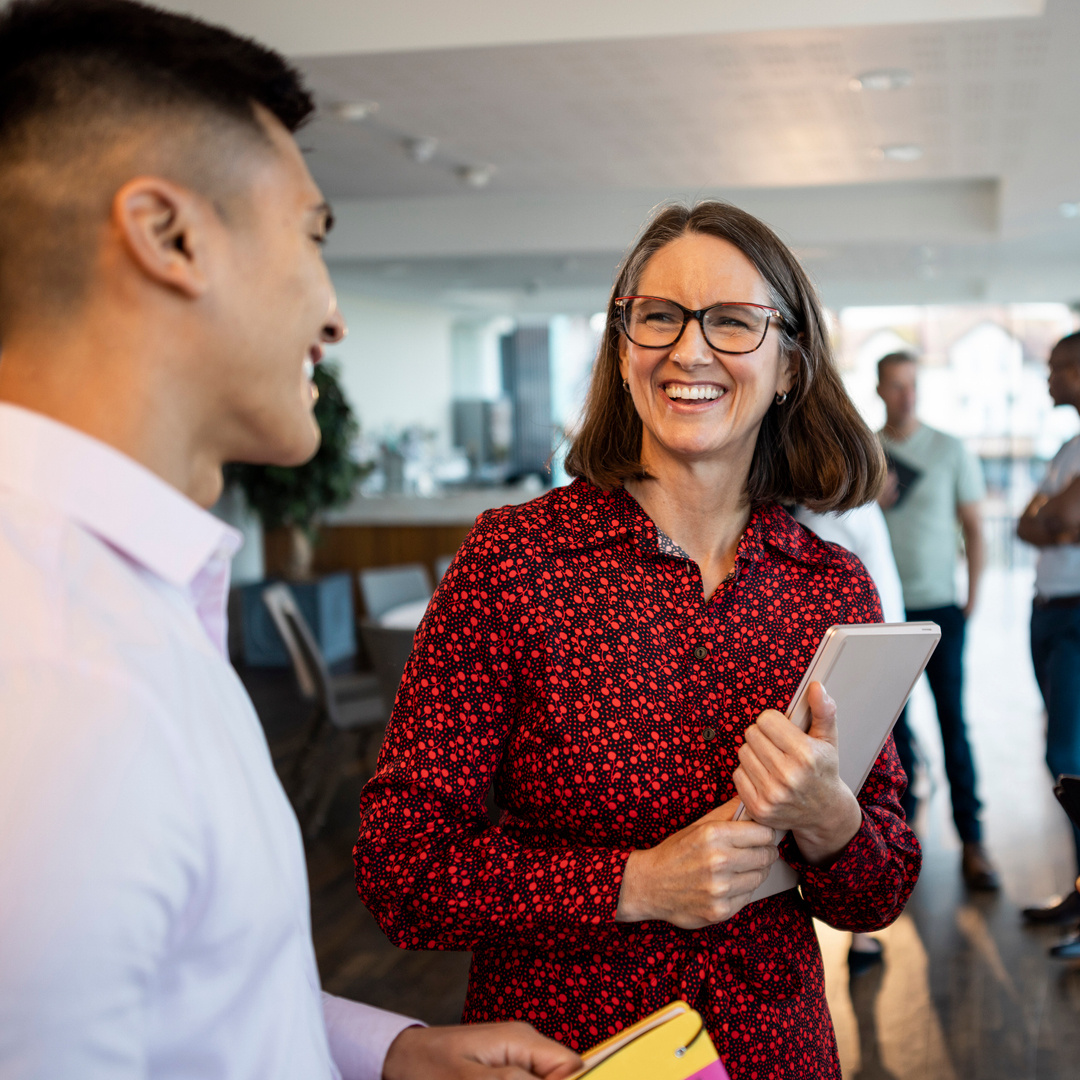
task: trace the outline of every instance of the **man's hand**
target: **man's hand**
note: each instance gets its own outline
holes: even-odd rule
[[[879,505],[884,511],[891,508],[898,502],[900,492],[898,475],[895,470],[890,469],[887,473],[885,482],[877,499]]]
[[[811,727],[806,735],[779,711],[766,710],[746,732],[744,744],[739,751],[740,764],[733,775],[735,786],[753,820],[781,831],[791,830],[803,856],[812,864],[821,864],[842,851],[861,826],[862,812],[854,795],[839,777],[835,705],[818,681],[810,686]]]
[[[1076,477],[1059,493],[1052,497],[1038,493],[1031,501],[1018,522],[1017,533],[1020,539],[1037,547],[1046,547],[1080,543],[1080,477]]]
[[[582,1067],[582,1061],[576,1053],[538,1033],[529,1024],[513,1022],[492,1024],[426,1028],[414,1027],[403,1030],[391,1045],[384,1064],[383,1080],[561,1080]]]

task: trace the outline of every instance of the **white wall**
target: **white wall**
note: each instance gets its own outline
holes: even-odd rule
[[[453,364],[451,338],[454,315],[443,309],[366,297],[351,292],[347,276],[335,274],[339,303],[350,330],[344,342],[327,349],[327,358],[340,362],[344,391],[358,416],[364,437],[378,439],[382,434],[415,425],[438,431],[437,445],[444,449],[449,443]]]

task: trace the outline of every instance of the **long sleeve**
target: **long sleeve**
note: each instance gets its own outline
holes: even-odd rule
[[[376,773],[361,795],[361,828],[354,854],[358,891],[389,938],[403,948],[471,949],[481,943],[527,936],[537,941],[563,941],[586,928],[613,920],[623,868],[631,847],[575,846],[549,833],[530,833],[509,814],[500,825],[491,824],[484,802],[499,770],[508,734],[524,707],[517,673],[522,645],[504,619],[511,597],[489,535],[474,531],[445,576],[421,626],[399,690]]]
[[[419,1021],[323,992],[323,1011],[331,1057],[343,1080],[381,1080],[386,1057],[392,1043],[402,1031],[410,1027],[423,1026]]]
[[[839,929],[866,932],[886,927],[900,914],[916,882],[921,866],[921,849],[913,832],[904,823],[898,799],[906,781],[890,736],[858,797],[863,813],[862,826],[840,855],[826,866],[812,866],[804,860],[790,836],[783,845],[784,858],[801,874],[803,896],[817,918]]]

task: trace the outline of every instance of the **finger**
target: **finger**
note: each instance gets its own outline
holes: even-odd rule
[[[506,1060],[508,1064],[527,1069],[530,1075],[543,1077],[563,1066],[569,1066],[571,1071],[581,1068],[583,1063],[579,1055],[559,1043],[544,1036],[528,1025],[521,1025],[521,1029],[508,1032],[506,1039]]]
[[[811,738],[817,738],[837,746],[836,704],[819,681],[811,682],[808,695],[808,701],[811,712],[811,725],[808,733]]]
[[[787,768],[789,757],[800,757],[805,753],[806,735],[797,729],[787,718],[770,716],[763,719],[746,730],[743,745],[739,751],[740,762],[744,757],[744,751],[752,755],[767,769],[778,772]]]
[[[523,1021],[486,1025],[476,1025],[461,1029],[458,1038],[467,1043],[466,1054],[478,1063],[489,1066],[509,1066],[528,1070],[528,1075],[545,1076],[561,1066],[572,1066],[571,1071],[582,1066],[582,1061],[574,1051],[542,1035]]]
[[[741,765],[732,776],[736,787],[746,804],[749,819],[762,824],[777,808],[777,804],[782,802],[782,791],[773,778],[766,771],[758,771]]]
[[[763,736],[782,753],[790,755],[800,754],[805,748],[807,735],[800,728],[784,715],[773,710],[761,714],[756,723],[747,732],[747,738],[750,731],[757,729],[759,736]]]
[[[543,1080],[564,1080],[580,1070],[580,1066],[574,1066],[569,1065],[560,1067],[545,1076]]]
[[[806,747],[797,747],[794,754],[785,754],[770,743],[762,744],[760,755],[757,747],[744,744],[739,751],[739,766],[755,788],[758,798],[776,799],[792,788],[802,770],[808,755]]]

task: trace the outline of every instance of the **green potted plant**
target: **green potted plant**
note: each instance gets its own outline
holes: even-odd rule
[[[225,469],[226,483],[238,486],[266,529],[288,529],[290,544],[285,576],[296,581],[311,578],[313,546],[318,530],[317,521],[319,513],[347,503],[365,470],[351,457],[351,448],[359,432],[359,425],[338,381],[338,368],[325,362],[316,366],[313,380],[319,394],[314,414],[322,433],[321,445],[315,456],[303,466],[291,467],[233,464]]]

